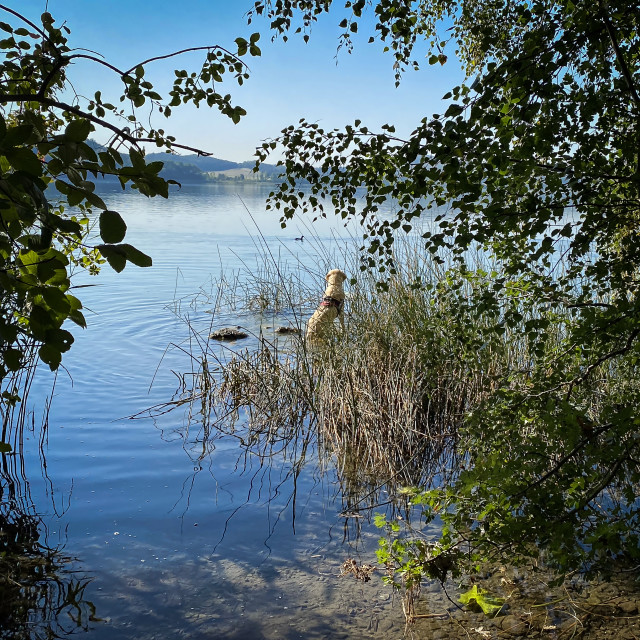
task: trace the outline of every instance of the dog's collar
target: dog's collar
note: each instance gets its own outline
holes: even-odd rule
[[[322,297],[322,300],[320,306],[327,307],[335,307],[340,314],[343,305],[345,300],[338,300],[329,296]]]

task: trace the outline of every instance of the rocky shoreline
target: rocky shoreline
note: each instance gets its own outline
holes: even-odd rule
[[[452,595],[450,602],[444,595],[440,603],[447,609],[448,617],[433,617],[436,595],[436,588],[418,601],[416,608],[416,621],[406,629],[409,637],[437,640],[520,638],[543,638],[557,640],[640,640],[640,566],[617,574],[610,581],[588,582],[577,579],[567,581],[559,587],[550,587],[543,576],[511,569],[498,571],[492,576],[477,582],[485,589],[504,599],[503,614],[492,618],[480,612],[454,606],[457,598]]]

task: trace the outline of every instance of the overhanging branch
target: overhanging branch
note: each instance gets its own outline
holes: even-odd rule
[[[0,104],[11,102],[36,102],[48,107],[60,109],[86,119],[101,127],[111,130],[117,137],[138,147],[140,143],[156,143],[157,139],[148,137],[135,137],[123,129],[79,108],[72,105],[35,94],[0,94]],[[171,142],[171,147],[193,152],[199,155],[206,156],[212,155],[210,153],[198,148]]]

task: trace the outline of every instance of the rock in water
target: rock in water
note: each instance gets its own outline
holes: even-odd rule
[[[210,339],[225,341],[237,340],[247,338],[248,334],[245,332],[241,331],[239,327],[226,327],[215,331],[209,335]]]
[[[275,333],[280,334],[298,334],[300,333],[300,329],[290,326],[280,326],[275,329]]]

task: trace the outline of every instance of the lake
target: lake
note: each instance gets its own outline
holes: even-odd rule
[[[288,319],[229,309],[215,310],[216,282],[224,272],[228,281],[242,282],[262,274],[266,246],[277,264],[292,269],[322,294],[324,273],[317,266],[332,250],[348,251],[353,242],[338,222],[322,221],[313,231],[300,220],[282,231],[277,214],[264,211],[269,184],[223,183],[184,187],[167,201],[103,185],[100,196],[128,222],[127,241],[153,256],[154,268],[141,269],[129,264],[121,275],[106,266],[96,279],[80,273],[73,284],[96,284],[79,290],[89,328],[72,328],[76,339],[58,374],[50,407],[46,441],[40,452],[38,429],[54,377],[42,368],[35,380],[29,400],[37,429],[25,434],[23,456],[7,456],[1,480],[5,516],[10,503],[38,525],[31,542],[58,568],[48,574],[48,588],[35,589],[31,603],[22,613],[0,609],[1,638],[45,637],[50,629],[57,638],[72,634],[90,638],[395,638],[403,635],[404,620],[400,604],[376,574],[367,584],[339,574],[346,558],[374,564],[379,532],[364,518],[343,518],[340,482],[330,462],[320,466],[312,446],[299,473],[293,473],[292,459],[283,455],[266,459],[248,455],[235,437],[222,437],[206,442],[183,408],[151,417],[143,411],[171,399],[183,374],[190,372],[195,335],[207,335],[210,329],[230,325],[247,327],[253,336]]]

